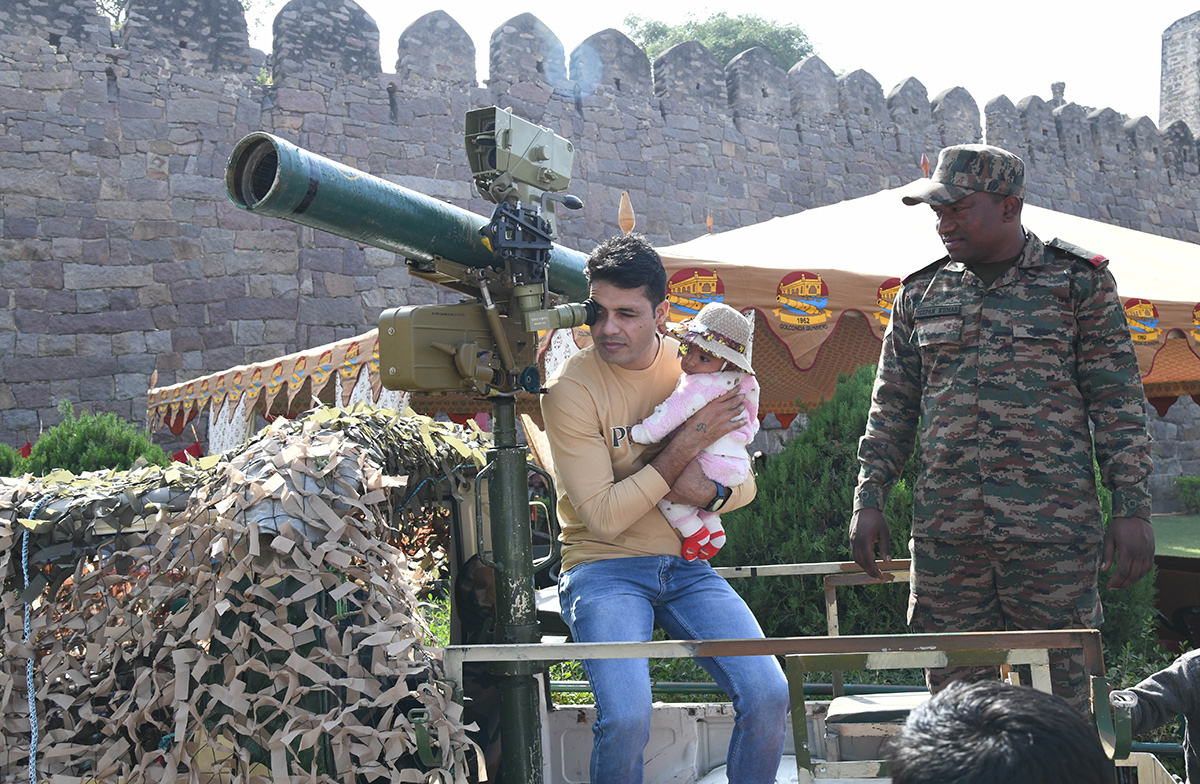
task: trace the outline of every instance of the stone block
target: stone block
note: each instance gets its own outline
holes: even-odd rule
[[[145,333],[140,332],[117,333],[111,336],[111,350],[114,355],[121,356],[132,354],[145,354],[147,350],[147,344]]]
[[[299,268],[296,252],[264,252],[242,251],[225,255],[226,274],[235,275],[262,274],[295,274]]]
[[[0,108],[6,111],[45,111],[45,101],[43,95],[32,90],[21,88],[0,87]]]
[[[126,266],[71,264],[63,264],[63,286],[68,290],[78,290],[109,289],[115,287],[138,287],[152,283],[143,266],[137,265]]]
[[[219,121],[219,104],[215,100],[200,98],[173,98],[167,105],[167,121],[172,123],[191,124],[217,125]]]
[[[273,298],[232,298],[225,302],[227,319],[234,320],[252,321],[266,319],[283,319],[296,320],[300,302],[294,298],[283,299]]]
[[[69,380],[101,376],[111,376],[116,370],[116,360],[110,357],[91,357],[72,356],[68,357],[42,357],[35,361],[23,362],[20,377],[29,381],[46,381]]]
[[[335,297],[351,297],[355,294],[356,290],[353,277],[332,273],[325,273],[323,276],[323,283],[326,296]]]
[[[7,378],[23,378],[22,383],[12,384],[11,389],[17,407],[30,410],[32,416],[36,409],[45,408],[51,406],[50,385],[47,381],[33,380],[25,377],[22,372],[27,360],[22,362],[11,361],[3,363],[3,375]],[[33,424],[38,424],[35,417]]]
[[[362,325],[365,321],[361,305],[357,302],[345,299],[324,297],[315,297],[305,300],[297,316],[297,323],[311,325]]]

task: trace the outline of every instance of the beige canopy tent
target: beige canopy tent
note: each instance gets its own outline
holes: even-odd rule
[[[944,256],[929,207],[903,205],[896,190],[883,192],[659,249],[668,270],[672,320],[682,320],[709,299],[720,299],[739,309],[753,308],[757,316],[754,362],[763,387],[762,411],[786,413],[831,396],[838,375],[865,362],[875,363],[901,278]],[[1123,301],[1148,396],[1161,413],[1180,395],[1200,396],[1200,246],[1027,205],[1023,214],[1025,226],[1046,241],[1056,237],[1108,257]]]
[[[329,405],[347,405],[362,376],[369,382],[371,396],[377,401],[382,391],[378,370],[378,352],[377,330],[365,334],[293,354],[230,369],[173,385],[153,388],[149,391],[147,422],[150,431],[166,426],[178,435],[188,420],[207,408],[211,420],[233,417],[238,410],[272,416],[294,414],[309,409],[317,402]]]
[[[928,208],[903,206],[896,191],[886,191],[660,249],[668,273],[672,320],[684,321],[706,301],[719,300],[757,316],[754,363],[762,385],[761,414],[773,413],[785,419],[831,395],[838,375],[875,360],[901,278],[944,255]],[[1161,413],[1180,395],[1200,396],[1200,246],[1026,205],[1023,223],[1044,240],[1058,237],[1108,257],[1120,289],[1148,395]],[[381,392],[375,330],[347,340],[149,391],[147,422],[152,430],[167,424],[178,434],[188,419],[208,407],[211,419],[231,416],[244,397],[246,413],[293,414],[320,402],[345,404],[354,388],[378,401]],[[490,408],[486,400],[460,395],[413,395],[408,403],[424,414],[447,413],[459,419]],[[543,341],[549,368],[574,347],[588,343],[586,329]],[[539,419],[535,397],[523,396],[518,409]]]

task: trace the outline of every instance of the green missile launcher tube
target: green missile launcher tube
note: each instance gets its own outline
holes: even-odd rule
[[[256,132],[245,136],[235,147],[226,169],[226,187],[232,203],[247,211],[283,219],[396,253],[417,262],[432,262],[437,257],[468,267],[490,267],[496,263],[478,230],[489,222],[486,218],[309,152],[271,134]],[[551,291],[573,300],[584,300],[589,292],[584,272],[587,255],[555,244],[551,252],[547,271]]]

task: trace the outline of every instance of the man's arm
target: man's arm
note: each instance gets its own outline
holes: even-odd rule
[[[706,477],[697,461],[691,461],[664,497],[667,501],[704,508],[716,497],[716,487],[714,482]],[[729,495],[728,499],[721,509],[722,513],[746,506],[754,499],[757,490],[755,476],[750,472],[747,480],[736,486],[727,488]]]
[[[573,381],[559,379],[542,398],[541,406],[558,482],[582,521],[597,538],[610,541],[648,513],[668,492],[689,462],[705,447],[737,425],[729,421],[742,406],[730,402],[736,395],[731,394],[705,407],[687,422],[650,464],[620,481],[616,481],[602,423],[587,388]],[[713,485],[708,483],[708,500],[712,499]]]
[[[889,528],[883,512],[887,491],[899,476],[912,451],[919,417],[921,362],[917,348],[912,342],[913,323],[907,288],[902,286],[893,305],[892,315],[882,345],[867,425],[858,450],[860,469],[854,500],[849,535],[853,560],[869,575],[882,580],[882,573],[875,562],[877,546],[879,558],[886,562],[891,560]]]
[[[1173,721],[1178,714],[1185,714],[1191,722],[1200,712],[1200,651],[1192,651],[1184,654],[1167,668],[1148,677],[1129,690],[1137,694],[1139,702],[1132,711],[1132,732],[1143,733]]]
[[[655,408],[653,413],[631,428],[630,435],[635,442],[645,444],[660,442],[708,403],[730,391],[709,378],[718,374],[682,375],[671,395]]]
[[[1125,316],[1111,273],[1106,268],[1093,271],[1081,282],[1076,307],[1077,334],[1076,357],[1080,390],[1094,427],[1095,451],[1103,484],[1113,492],[1112,519],[1105,535],[1101,570],[1108,570],[1116,557],[1119,567],[1109,584],[1109,588],[1123,588],[1138,582],[1152,568],[1155,536],[1149,522],[1150,498],[1148,483],[1152,462],[1144,405],[1144,391]]]
[[[745,409],[742,395],[735,390],[722,395],[706,405],[690,418],[677,430],[663,450],[651,461],[650,466],[660,474],[669,486],[673,487],[685,469],[703,449],[742,425],[744,421]],[[712,491],[705,502],[711,501],[716,488],[709,482]]]

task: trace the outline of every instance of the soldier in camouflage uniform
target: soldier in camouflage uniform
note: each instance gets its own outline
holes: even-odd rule
[[[1102,619],[1096,576],[1120,557],[1110,588],[1131,586],[1150,570],[1154,548],[1147,483],[1151,461],[1141,382],[1125,317],[1106,259],[1056,239],[1046,243],[1023,229],[1024,165],[1017,155],[986,145],[962,145],[943,149],[935,173],[903,197],[905,204],[929,203],[948,256],[905,278],[895,302],[879,363],[868,425],[859,447],[860,470],[849,534],[854,558],[870,575],[881,576],[874,555],[890,560],[889,530],[882,511],[887,493],[911,453],[920,424],[919,477],[915,487],[909,624],[918,633],[1097,627]],[[1051,652],[1054,691],[1079,707],[1087,694],[1082,657]],[[933,691],[954,680],[995,677],[986,667],[931,670],[926,675]],[[1090,422],[1102,481],[1113,493],[1112,521],[1106,532],[1098,502]]]

